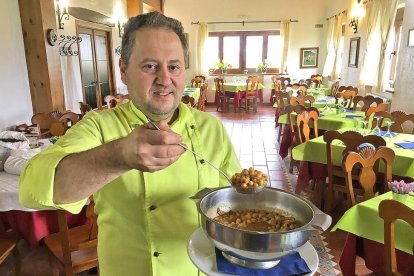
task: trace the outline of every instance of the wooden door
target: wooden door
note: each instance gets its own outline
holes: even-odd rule
[[[88,104],[93,108],[101,109],[105,103],[104,98],[114,90],[113,73],[112,67],[113,69],[110,47],[110,33],[107,31],[90,28],[82,27],[78,29],[78,34],[81,39],[79,46],[79,52],[84,102]]]

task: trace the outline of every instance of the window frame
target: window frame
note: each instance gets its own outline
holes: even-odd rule
[[[262,61],[267,60],[268,40],[268,35],[280,35],[280,30],[266,30],[264,31],[227,31],[213,32],[209,32],[209,37],[218,37],[219,43],[219,50],[218,52],[220,60],[223,60],[223,38],[226,36],[236,36],[240,37],[240,41],[239,62],[240,68],[229,68],[227,72],[230,73],[243,73],[247,69],[249,73],[256,72],[256,68],[246,68],[246,36],[263,36]],[[279,67],[268,67],[268,73],[279,73]],[[214,70],[214,74],[220,74],[219,70],[216,68],[210,68],[210,70]]]

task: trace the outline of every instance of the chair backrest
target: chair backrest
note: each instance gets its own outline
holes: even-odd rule
[[[88,104],[81,102],[79,102],[80,106],[81,115],[83,116],[88,112],[92,110],[92,107]]]
[[[302,85],[301,84],[298,88],[298,94],[305,96],[307,95],[307,90],[308,88],[306,84]]]
[[[397,267],[395,247],[394,224],[396,219],[402,220],[409,224],[414,228],[414,210],[399,201],[386,199],[380,202],[378,210],[380,216],[384,221],[384,246],[385,268],[385,275],[403,275],[397,272]],[[413,254],[414,252],[414,245],[413,247]]]
[[[205,77],[199,76],[197,76],[191,80],[191,87],[196,88],[202,88],[200,87],[204,84],[205,80]]]
[[[336,96],[334,95],[338,92],[339,86],[339,81],[335,81],[337,82],[332,83],[331,88],[331,96]]]
[[[350,151],[345,154],[342,165],[343,169],[345,172],[345,181],[350,194],[350,201],[352,205],[355,205],[355,196],[353,188],[353,183],[356,179],[352,175],[352,171],[355,165],[359,164],[360,171],[357,178],[358,181],[364,190],[363,195],[364,200],[367,200],[375,196],[374,187],[377,181],[378,160],[383,160],[385,164],[384,185],[385,187],[388,182],[392,180],[392,167],[395,157],[394,151],[390,148],[382,146],[376,148],[372,146],[362,146],[356,150],[358,151]]]
[[[372,129],[376,127],[378,125],[381,130],[385,130],[386,128],[383,123],[385,120],[386,119],[392,121],[393,121],[393,117],[390,112],[386,111],[378,111],[374,113],[374,116],[372,122]],[[393,129],[392,131],[394,131]]]
[[[370,107],[366,110],[365,115],[365,120],[368,121],[372,114],[380,111],[385,111],[386,109],[386,105],[383,103],[380,104],[376,106]]]
[[[258,86],[259,82],[260,82],[259,77],[250,77],[246,79],[246,97],[256,97],[257,95]]]
[[[32,116],[31,121],[33,125],[37,125],[40,130],[40,137],[46,138],[52,136],[60,136],[65,134],[66,130],[74,124],[80,119],[80,115],[72,112],[61,113],[60,111],[54,111],[49,113],[38,113]],[[64,116],[62,120],[62,116]]]
[[[192,97],[188,95],[184,95],[181,100],[182,102],[190,106],[190,107],[194,107],[196,106],[195,99]]]
[[[287,105],[290,104],[290,97],[288,93],[280,91],[277,90],[275,93],[275,102],[277,106],[277,108],[282,109]]]
[[[298,136],[297,138],[299,143],[303,143],[309,140],[310,138],[311,127],[310,123],[312,119],[313,123],[314,137],[318,137],[318,122],[319,114],[316,110],[312,110],[310,111],[305,111],[300,114],[297,115],[296,120],[296,125],[298,130],[297,134]]]
[[[355,96],[356,94],[357,96],[359,91],[357,87],[349,86],[339,86],[338,91],[339,92],[341,92],[345,90],[350,90],[355,92]]]
[[[359,109],[358,106],[360,106],[360,109],[360,110],[365,112],[366,110],[374,104],[377,106],[382,103],[383,103],[383,99],[378,97],[375,97],[371,95],[365,96],[356,95],[353,99],[353,105],[352,109],[356,110]],[[362,105],[359,104],[362,102]]]
[[[220,93],[224,93],[224,79],[220,78],[214,78],[214,80],[216,88],[216,92]]]
[[[200,97],[197,103],[197,109],[203,111],[205,111],[205,106],[207,99],[208,82],[205,82],[202,86],[200,92]]]
[[[405,112],[399,111],[395,111],[391,112],[393,124],[392,124],[390,130],[396,132],[401,133],[414,134],[414,114],[406,114]]]
[[[353,99],[356,96],[355,91],[349,90],[344,90],[340,92],[337,92],[335,95],[335,103],[338,104],[340,99],[342,99],[344,104],[345,109],[346,108],[350,108],[352,107]]]

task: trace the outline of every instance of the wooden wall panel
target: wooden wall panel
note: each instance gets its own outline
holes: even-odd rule
[[[56,16],[53,0],[19,0],[19,5],[27,66],[29,79],[33,110],[34,113],[43,112],[49,112],[55,110],[65,111],[63,86],[60,56],[58,52],[58,45],[52,46],[49,45],[46,38],[47,30],[51,28],[56,30]]]

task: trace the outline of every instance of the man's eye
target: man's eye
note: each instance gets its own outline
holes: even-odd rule
[[[144,64],[144,69],[147,70],[156,70],[157,69],[157,65],[155,64],[146,64],[145,66]]]
[[[173,71],[178,71],[180,68],[180,66],[178,65],[170,65],[169,68],[169,70],[175,72]]]

